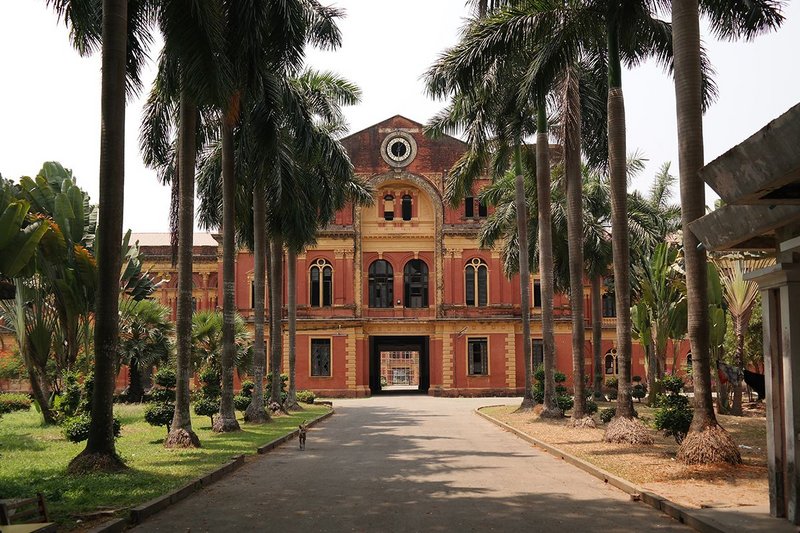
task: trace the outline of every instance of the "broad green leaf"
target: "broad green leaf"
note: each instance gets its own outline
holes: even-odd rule
[[[0,258],[0,272],[9,277],[13,277],[24,269],[33,256],[41,239],[49,229],[49,225],[43,222],[39,222],[30,225],[17,234]]]
[[[4,249],[19,232],[26,213],[28,212],[29,206],[28,202],[20,200],[10,203],[0,216],[0,250]]]

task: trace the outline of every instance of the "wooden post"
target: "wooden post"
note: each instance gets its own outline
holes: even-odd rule
[[[794,524],[800,524],[800,431],[800,264],[790,263],[780,263],[752,273],[745,278],[757,281],[762,295],[766,397],[768,469],[769,475],[770,511],[773,516],[786,518]]]

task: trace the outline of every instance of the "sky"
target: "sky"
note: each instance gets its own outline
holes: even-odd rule
[[[100,56],[82,58],[69,46],[67,30],[41,0],[1,0],[0,5],[0,175],[15,180],[24,175],[35,175],[45,161],[55,160],[72,169],[80,185],[96,200],[98,195],[100,112]],[[347,12],[340,24],[344,46],[333,52],[308,51],[308,64],[318,69],[335,71],[362,87],[363,103],[345,111],[353,133],[398,113],[423,123],[444,105],[425,97],[421,76],[444,48],[455,44],[469,11],[464,0],[405,0],[399,3],[382,0],[329,0]],[[778,32],[762,36],[750,43],[718,42],[704,30],[704,41],[715,70],[720,96],[704,118],[705,154],[708,163],[800,101],[800,71],[797,67],[797,52],[800,48],[800,2],[790,2],[785,9],[786,22]],[[624,73],[628,151],[638,150],[648,161],[645,171],[631,185],[644,190],[663,162],[672,162],[672,173],[677,174],[677,134],[675,118],[674,87],[670,77],[652,63]],[[130,100],[127,110],[124,226],[138,232],[168,231],[169,190],[158,182],[154,172],[143,166],[138,148],[138,131],[144,94]],[[154,72],[151,64],[145,72],[145,88],[150,86]]]

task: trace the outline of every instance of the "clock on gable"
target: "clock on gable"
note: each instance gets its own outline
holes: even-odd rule
[[[395,168],[401,168],[410,164],[416,155],[417,147],[415,140],[410,134],[402,131],[395,131],[386,136],[381,147],[381,155],[386,163]]]

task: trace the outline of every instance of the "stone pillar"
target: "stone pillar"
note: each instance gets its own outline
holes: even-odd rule
[[[786,518],[794,524],[800,524],[800,438],[800,264],[790,263],[779,263],[773,266],[748,274],[746,278],[758,282],[762,297],[767,428],[767,445],[770,506],[770,511],[773,516]]]

